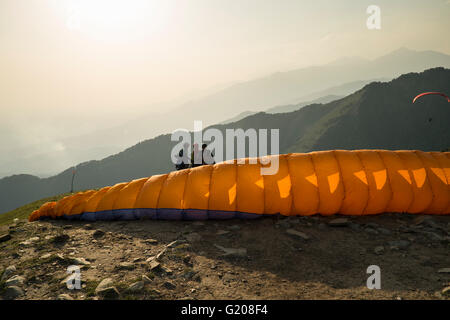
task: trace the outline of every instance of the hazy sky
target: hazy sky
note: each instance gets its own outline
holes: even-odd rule
[[[158,102],[167,102],[225,84],[248,80],[271,73],[316,64],[323,64],[344,56],[376,57],[404,46],[415,50],[434,50],[450,54],[450,44],[447,33],[450,29],[450,0],[415,1],[411,0],[382,1],[328,0],[303,1],[299,0],[37,0],[0,0],[0,113],[3,132],[12,126],[42,123],[42,129],[35,125],[23,134],[41,140],[39,132],[49,125],[37,119],[55,119],[54,134],[66,132],[56,124],[58,117],[71,117],[74,123],[87,115],[103,115],[111,125],[122,120],[118,115],[129,116],[145,110],[157,112],[166,110]],[[367,8],[371,3],[381,7],[381,30],[366,29]],[[65,124],[67,131],[84,129],[84,120],[70,128]]]

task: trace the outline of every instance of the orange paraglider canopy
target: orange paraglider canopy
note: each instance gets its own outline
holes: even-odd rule
[[[272,175],[262,175],[261,168],[266,164],[251,163],[248,157],[241,163],[237,160],[181,170],[122,183],[100,189],[70,195],[56,202],[47,203],[30,215],[29,221],[48,218],[91,221],[106,220],[128,220],[151,219],[184,220],[226,219],[236,218],[251,219],[266,215],[280,214],[285,216],[322,214],[367,215],[389,212],[450,215],[450,152],[425,152],[413,150],[392,151],[388,150],[331,150],[306,153],[295,153],[273,156],[278,162],[278,171]]]
[[[413,99],[413,103],[415,103],[417,99],[421,98],[422,96],[431,95],[439,95],[446,98],[448,102],[450,102],[450,98],[446,95],[444,93],[438,92],[426,92],[422,93],[418,95]]]

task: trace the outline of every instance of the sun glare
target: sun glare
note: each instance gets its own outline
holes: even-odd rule
[[[129,38],[135,35],[145,35],[159,32],[168,25],[168,15],[170,11],[169,1],[147,0],[81,0],[73,1],[69,0],[65,2],[66,18],[66,25],[69,30],[83,32],[95,37],[99,37],[105,39],[116,39],[123,36]]]

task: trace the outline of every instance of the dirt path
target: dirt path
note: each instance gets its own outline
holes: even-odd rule
[[[125,299],[449,299],[450,290],[444,290],[450,283],[450,217],[386,214],[372,217],[299,217],[287,218],[277,217],[254,220],[207,221],[201,222],[179,221],[124,221],[87,223],[76,221],[43,221],[32,223],[21,221],[0,230],[0,235],[10,233],[11,239],[0,242],[0,272],[8,268],[0,287],[3,298],[29,299],[101,299],[106,297]],[[68,275],[65,271],[69,265],[81,266],[82,289],[68,290],[65,279]],[[381,271],[381,290],[369,290],[366,286],[369,265],[378,265]],[[110,278],[107,290],[95,289],[104,278]],[[7,288],[15,283],[16,290]],[[15,276],[17,281],[6,282]]]

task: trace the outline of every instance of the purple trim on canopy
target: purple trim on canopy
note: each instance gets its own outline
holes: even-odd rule
[[[141,219],[164,220],[206,220],[210,219],[217,220],[231,219],[235,218],[244,219],[253,219],[262,217],[265,214],[260,214],[232,211],[207,210],[191,209],[184,209],[162,208],[157,209],[151,208],[137,208],[135,209],[123,209],[109,210],[94,212],[86,212],[74,215],[65,215],[61,218],[71,220],[96,221],[101,220],[105,221],[118,220],[137,220]]]

